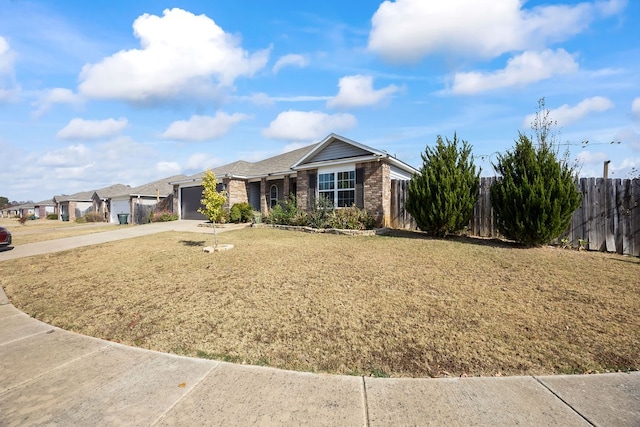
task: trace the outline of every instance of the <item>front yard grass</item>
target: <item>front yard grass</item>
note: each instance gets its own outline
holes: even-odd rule
[[[236,245],[231,251],[206,255],[201,247],[212,244],[212,235],[170,232],[37,257],[0,262],[0,282],[13,304],[33,317],[68,330],[145,348],[185,355],[314,372],[401,377],[421,377],[579,373],[640,369],[640,258],[549,247],[526,249],[495,241],[459,238],[442,240],[425,238],[420,233],[396,232],[389,236],[361,237],[309,234],[264,228],[242,230],[219,234],[219,242]]]
[[[100,232],[115,228],[119,225],[107,223],[77,223],[73,221],[47,220],[49,219],[28,220],[22,226],[16,218],[2,218],[0,221],[0,226],[6,227],[12,234],[13,245],[19,245],[82,235]]]

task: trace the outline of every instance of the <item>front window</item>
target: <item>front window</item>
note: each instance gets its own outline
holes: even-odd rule
[[[320,197],[323,197],[335,206],[334,198],[335,186],[335,173],[323,173],[318,175],[318,188]]]
[[[355,170],[343,171],[335,173],[322,173],[318,175],[318,189],[320,197],[324,197],[336,207],[351,207],[355,202]]]
[[[270,208],[273,208],[277,205],[278,201],[278,190],[276,185],[275,184],[270,187]]]

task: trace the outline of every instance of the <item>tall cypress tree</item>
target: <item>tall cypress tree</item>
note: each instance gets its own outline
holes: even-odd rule
[[[528,137],[520,133],[514,149],[498,156],[498,161],[494,168],[501,177],[491,188],[491,202],[496,218],[498,230],[506,237],[528,246],[536,246],[548,243],[562,234],[569,225],[574,211],[579,207],[582,197],[577,188],[577,178],[573,169],[565,162],[560,162],[557,158],[553,145],[544,139],[540,141],[536,149]]]
[[[406,209],[414,218],[419,228],[424,231],[435,236],[443,237],[447,234],[461,230],[468,225],[473,213],[473,208],[478,196],[479,182],[479,174],[476,170],[471,152],[472,148],[466,141],[462,140],[460,148],[456,133],[452,141],[447,138],[445,143],[441,136],[437,137],[435,148],[426,147],[425,153],[421,155],[423,163],[420,173],[414,176],[409,183]]]

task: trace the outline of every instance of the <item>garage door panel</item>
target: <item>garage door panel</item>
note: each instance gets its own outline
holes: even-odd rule
[[[203,186],[197,186],[195,187],[186,187],[181,189],[181,207],[182,219],[197,220],[206,220],[205,216],[197,211],[201,206],[200,199],[201,201]]]

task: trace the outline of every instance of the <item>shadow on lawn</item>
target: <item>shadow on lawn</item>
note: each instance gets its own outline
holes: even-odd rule
[[[183,240],[180,240],[180,244],[181,242],[184,246],[193,247],[204,247],[205,245],[205,241],[184,240]]]
[[[423,232],[419,231],[394,229],[384,234],[390,237],[408,238],[411,239],[435,240],[450,241],[483,246],[487,246],[501,248],[522,249],[526,249],[526,247],[515,242],[503,240],[496,238],[488,238],[464,236],[451,235],[441,238],[430,236]]]
[[[624,256],[621,258],[610,258],[610,260],[615,261],[629,263],[637,265],[640,265],[640,258],[638,257]]]

